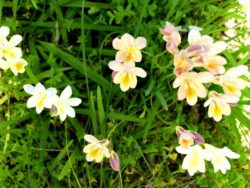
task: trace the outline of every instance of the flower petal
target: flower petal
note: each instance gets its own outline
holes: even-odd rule
[[[117,50],[122,50],[123,48],[124,47],[122,42],[119,38],[115,38],[112,43],[113,48]]]
[[[71,98],[67,100],[67,105],[72,106],[79,106],[81,104],[82,100],[79,98]]]
[[[220,53],[226,49],[227,48],[227,44],[226,43],[222,41],[217,41],[219,42],[215,42],[210,49],[208,53],[209,56],[212,56]]]
[[[34,95],[35,93],[35,87],[29,84],[25,84],[23,87],[25,92],[31,95]]]
[[[246,75],[248,72],[248,67],[244,65],[239,65],[239,66],[231,68],[227,71],[226,70],[225,76],[231,77],[234,78],[244,75]]]
[[[20,35],[13,35],[9,41],[9,42],[8,46],[9,45],[12,47],[17,46],[22,40],[22,36]]]
[[[109,68],[114,71],[118,71],[118,72],[122,70],[122,64],[117,62],[118,61],[112,60],[114,61],[110,61],[108,64]]]
[[[138,76],[142,78],[145,78],[147,76],[147,72],[141,68],[137,67],[135,67],[135,72],[137,77]]]
[[[1,26],[3,27],[0,27],[0,30],[1,36],[6,37],[9,35],[9,31],[10,31],[9,27],[5,26]]]
[[[142,37],[139,37],[135,39],[135,47],[138,49],[142,49],[146,47],[147,43],[147,42],[146,38]]]
[[[70,86],[67,86],[62,92],[60,96],[60,99],[65,100],[69,99],[70,98],[72,94],[72,90]]]
[[[94,143],[99,142],[99,140],[95,139],[97,138],[92,135],[86,134],[84,137],[84,138],[87,142]]]
[[[195,43],[197,40],[198,39],[202,36],[201,35],[199,31],[195,29],[196,30],[190,30],[188,34],[188,43],[191,44]]]

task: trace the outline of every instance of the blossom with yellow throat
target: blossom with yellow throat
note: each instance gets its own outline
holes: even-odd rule
[[[109,158],[110,156],[110,152],[108,148],[107,147],[109,143],[109,141],[107,139],[99,140],[94,137],[95,136],[90,135],[86,135],[85,134],[84,139],[90,143],[83,148],[83,152],[87,154],[86,156],[86,160],[89,162],[94,161],[97,163],[100,163],[105,157]]]

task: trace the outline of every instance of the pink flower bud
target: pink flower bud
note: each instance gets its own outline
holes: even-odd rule
[[[111,154],[110,159],[109,157],[110,166],[111,166],[113,170],[118,171],[120,170],[120,161],[118,156],[116,152],[112,151]]]

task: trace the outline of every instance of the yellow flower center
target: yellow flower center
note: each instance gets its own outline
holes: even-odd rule
[[[222,114],[222,110],[220,106],[216,103],[214,103],[214,115],[216,116],[220,116]]]
[[[191,144],[191,142],[192,141],[188,140],[183,139],[181,142],[181,144],[184,148],[188,148]]]
[[[234,93],[238,90],[237,89],[235,86],[227,84],[224,84],[224,85],[230,93]]]
[[[22,63],[16,63],[15,67],[18,72],[22,71],[24,67]]]
[[[122,79],[122,84],[126,86],[128,86],[130,81],[129,74],[127,73],[125,73],[125,75]]]
[[[134,47],[130,47],[129,49],[128,47],[128,52],[130,53],[134,53],[135,52],[135,48]]]
[[[37,104],[38,109],[39,108],[43,107],[45,99],[46,99],[47,95],[46,93],[43,93],[40,99]]]
[[[93,149],[90,153],[90,157],[92,158],[96,158],[99,152],[99,148],[97,148]]]

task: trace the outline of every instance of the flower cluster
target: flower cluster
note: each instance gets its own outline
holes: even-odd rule
[[[86,156],[86,160],[89,162],[94,161],[97,163],[100,163],[105,157],[108,158],[109,158],[110,166],[111,166],[113,170],[118,171],[120,170],[120,161],[118,156],[117,153],[112,150],[111,153],[107,146],[109,145],[109,140],[105,139],[101,140],[96,139],[94,136],[90,135],[86,135],[85,134],[84,139],[90,143],[83,148],[83,152],[87,154]]]
[[[112,76],[113,78],[113,82],[116,84],[120,84],[120,87],[123,92],[125,92],[130,88],[135,88],[137,84],[137,76],[144,78],[145,78],[147,74],[142,68],[136,67],[136,63],[141,62],[142,58],[142,55],[140,50],[146,47],[147,42],[145,38],[143,37],[139,37],[135,39],[134,37],[127,33],[126,33],[120,38],[122,39],[116,38],[114,39],[112,43],[114,49],[118,50],[117,51],[115,58],[115,59],[116,60],[110,61],[108,65],[111,70],[113,70]]]
[[[214,168],[214,172],[221,171],[225,175],[226,171],[231,169],[231,166],[227,159],[228,158],[237,159],[241,156],[240,155],[232,151],[228,148],[226,147],[222,148],[218,148],[209,144],[205,143],[205,142],[201,135],[192,131],[188,131],[180,127],[177,127],[176,131],[178,138],[180,146],[176,147],[177,152],[182,154],[186,154],[186,156],[183,161],[182,166],[183,169],[187,169],[190,176],[193,176],[197,171],[204,173],[205,171],[205,160],[210,161],[211,161],[212,164]],[[199,143],[195,145],[194,144],[195,142]]]
[[[3,26],[1,27],[0,28],[0,68],[4,70],[10,69],[13,73],[14,75],[18,75],[18,73],[24,73],[25,69],[24,67],[28,64],[22,57],[22,51],[20,47],[17,47],[22,40],[22,36],[20,35],[14,35],[8,40],[7,38],[10,32],[10,30],[8,27],[4,26]]]
[[[238,102],[241,95],[241,90],[246,87],[246,81],[238,77],[247,74],[248,70],[247,66],[241,65],[232,68],[226,71],[224,65],[227,64],[227,60],[218,54],[226,49],[227,45],[226,43],[222,41],[214,42],[213,38],[207,35],[201,35],[197,29],[191,29],[188,34],[188,42],[189,44],[187,48],[179,50],[178,46],[181,42],[181,37],[178,31],[171,23],[167,22],[165,27],[159,31],[163,34],[163,38],[167,43],[166,48],[174,57],[174,74],[177,76],[173,83],[173,87],[178,88],[178,100],[182,100],[186,99],[188,104],[192,106],[197,103],[198,98],[205,98],[207,95],[207,90],[204,84],[207,83],[212,83],[221,86],[225,93],[218,93],[215,91],[210,91],[209,95],[209,99],[205,102],[204,107],[209,106],[208,115],[209,117],[213,117],[215,121],[219,121],[222,119],[222,115],[230,115],[231,112],[230,105],[234,105]],[[202,68],[207,71],[200,72],[194,71],[195,68]]]
[[[31,95],[33,95],[28,99],[27,103],[27,107],[30,108],[36,107],[36,111],[39,115],[45,108],[51,109],[52,112],[54,116],[60,116],[61,121],[65,120],[67,116],[74,118],[75,116],[75,111],[72,107],[78,106],[82,102],[81,99],[77,98],[70,98],[72,94],[72,90],[70,86],[67,86],[62,92],[60,96],[56,95],[58,93],[57,92],[56,88],[50,88],[46,89],[41,83],[38,83],[35,87],[29,84],[24,85],[23,87],[25,92]]]

